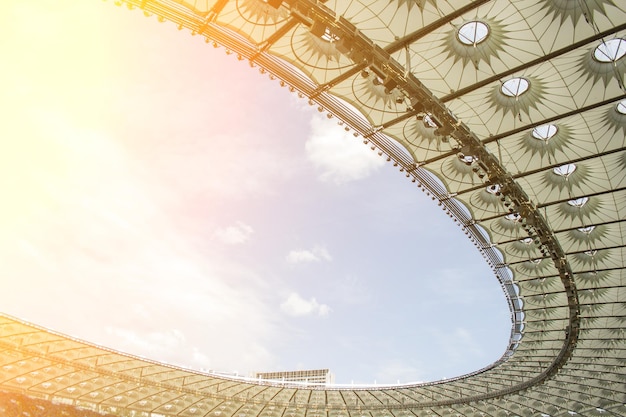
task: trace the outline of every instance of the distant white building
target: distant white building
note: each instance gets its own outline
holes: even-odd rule
[[[334,375],[327,369],[319,369],[317,370],[280,371],[278,372],[259,372],[254,375],[256,379],[270,380],[284,382],[296,382],[314,384],[334,384]]]

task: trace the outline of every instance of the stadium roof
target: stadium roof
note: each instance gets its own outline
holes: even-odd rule
[[[433,383],[368,388],[288,385],[233,379],[165,365],[88,344],[5,316],[0,319],[0,385],[35,395],[72,399],[83,404],[118,407],[178,416],[269,417],[554,416],[626,415],[625,277],[626,138],[626,9],[620,0],[479,0],[475,1],[395,0],[352,1],[270,0],[128,1],[115,3],[173,23],[227,49],[319,107],[379,153],[390,160],[450,215],[480,250],[502,284],[510,306],[512,321],[510,347],[495,364],[468,375]]]

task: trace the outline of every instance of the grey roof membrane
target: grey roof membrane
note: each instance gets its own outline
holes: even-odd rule
[[[170,21],[236,54],[247,65],[255,66],[332,117],[397,166],[422,191],[431,196],[475,244],[500,281],[509,302],[512,323],[509,349],[495,364],[471,374],[438,382],[386,387],[353,388],[240,380],[171,366],[128,355],[67,337],[8,316],[0,316],[0,387],[40,397],[70,400],[81,406],[110,411],[128,409],[173,416],[250,417],[626,416],[626,273],[624,268],[626,257],[626,88],[626,3],[621,0],[331,0],[323,1],[301,0],[126,0],[117,4],[143,11],[147,17]]]

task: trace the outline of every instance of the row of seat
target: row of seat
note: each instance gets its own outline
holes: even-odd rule
[[[105,414],[85,409],[81,409],[71,405],[63,404],[58,404],[47,400],[34,398],[21,394],[12,392],[0,391],[0,415],[4,417],[115,417],[114,415],[106,413]]]

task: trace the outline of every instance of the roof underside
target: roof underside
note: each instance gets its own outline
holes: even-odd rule
[[[390,387],[346,388],[244,382],[164,365],[74,340],[6,316],[0,316],[0,387],[51,398],[66,398],[83,405],[131,409],[176,416],[253,417],[357,417],[626,415],[626,273],[624,268],[626,257],[626,90],[623,83],[626,66],[626,4],[621,0],[350,0],[196,0],[131,0],[115,2],[173,22],[227,49],[304,97],[392,162],[447,212],[482,252],[505,290],[512,316],[511,344],[503,357],[489,367],[468,375],[437,383]]]

